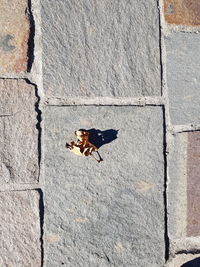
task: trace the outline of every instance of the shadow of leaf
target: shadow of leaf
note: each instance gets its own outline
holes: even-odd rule
[[[89,132],[89,141],[93,144],[98,148],[115,140],[116,138],[117,140],[117,135],[119,130],[110,129],[102,131],[98,129],[93,128],[91,129],[86,130],[84,129],[80,129],[78,130],[83,130]]]
[[[197,258],[187,262],[180,266],[183,267],[200,267],[200,257]]]

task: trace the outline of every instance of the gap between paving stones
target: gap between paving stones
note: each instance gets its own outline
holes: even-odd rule
[[[81,98],[76,97],[74,98],[46,98],[42,99],[42,101],[43,105],[50,106],[83,106],[88,105],[99,106],[97,105],[104,106],[110,105],[117,106],[146,106],[146,105],[159,106],[164,105],[165,101],[166,100],[162,97],[107,97]]]
[[[181,125],[169,126],[168,129],[169,133],[173,134],[185,132],[191,132],[200,131],[200,125],[195,125],[191,124],[189,125]]]
[[[160,70],[161,86],[161,94],[163,97],[163,88],[164,90],[163,82],[164,78],[163,80],[164,73],[163,68],[163,64],[162,49],[162,26],[161,28],[162,22],[162,6],[160,4],[160,0],[157,0],[157,7],[159,14],[159,43],[160,59]]]
[[[41,250],[41,267],[43,266],[44,262],[44,238],[43,240],[44,234],[44,198],[42,189],[37,189],[37,190],[40,195],[39,203],[39,207],[40,223],[40,228],[41,234],[40,238]]]
[[[176,255],[185,254],[191,254],[195,255],[196,254],[200,254],[200,249],[196,249],[192,250],[188,249],[189,250],[181,250],[176,253]]]
[[[43,184],[41,184],[40,182],[36,184],[11,184],[1,185],[0,192],[15,191],[20,191],[35,190],[42,189],[43,191]]]
[[[173,33],[183,32],[186,33],[200,33],[199,26],[198,27],[188,26],[178,25],[174,25],[166,24],[168,25],[163,25],[162,28],[162,32],[167,35]]]
[[[37,102],[35,104],[35,111],[37,112],[37,116],[36,120],[37,118],[36,128],[38,131],[38,157],[39,173],[39,180],[40,178],[40,169],[42,153],[41,143],[42,135],[42,130],[41,126],[42,118],[42,112],[40,108],[40,97],[38,93],[38,89],[37,85],[31,82],[29,82],[31,81],[27,79],[23,79],[28,83],[26,84],[30,84],[34,86],[35,88],[35,95],[37,99]]]
[[[30,72],[32,67],[32,65],[34,61],[34,50],[35,46],[34,42],[35,32],[35,24],[34,17],[32,11],[32,5],[31,0],[29,0],[27,1],[28,7],[28,14],[30,26],[30,30],[28,42],[28,48],[27,55],[28,53],[27,67],[27,71]]]
[[[166,263],[169,258],[169,243],[168,226],[168,214],[167,197],[167,188],[168,176],[167,169],[168,167],[167,162],[168,164],[167,157],[167,138],[166,121],[165,110],[165,106],[163,106],[163,148],[164,166],[164,189],[163,193],[164,207],[164,212],[165,220],[164,218],[165,226],[165,262],[166,260]]]
[[[167,84],[166,77],[167,77],[166,72],[166,48],[164,38],[164,30],[166,27],[163,9],[164,8],[164,4],[163,0],[157,0],[157,3],[159,11],[159,34],[160,52],[161,76],[161,88],[162,96],[164,100],[163,107],[163,128],[164,126],[163,132],[164,136],[163,141],[164,165],[164,189],[163,196],[164,200],[165,216],[165,257],[166,265],[171,255],[170,246],[170,241],[168,233],[168,181],[169,183],[168,176],[168,161],[167,154],[169,153],[170,149],[170,140],[171,136],[169,134],[168,130],[168,126],[171,125],[170,120],[169,105],[169,101]]]

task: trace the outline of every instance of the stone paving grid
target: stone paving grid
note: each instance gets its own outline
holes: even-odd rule
[[[1,202],[2,216],[1,221],[9,222],[12,213],[12,225],[3,224],[2,232],[7,238],[3,239],[3,251],[0,264],[17,262],[19,266],[40,266],[44,262],[44,267],[47,262],[48,254],[43,260],[43,249],[50,249],[55,256],[60,253],[68,240],[62,239],[69,229],[64,223],[57,234],[56,221],[51,233],[45,231],[43,246],[43,213],[48,214],[48,206],[43,210],[43,200],[34,189],[41,188],[46,193],[44,170],[44,165],[49,168],[48,164],[42,161],[39,182],[37,179],[39,171],[37,154],[44,150],[43,135],[42,139],[42,147],[38,147],[36,139],[36,124],[41,123],[41,118],[32,111],[38,100],[34,100],[33,92],[37,89],[41,100],[39,106],[44,115],[48,109],[47,105],[93,105],[93,109],[98,105],[115,105],[124,106],[139,105],[145,111],[145,105],[164,105],[166,126],[167,170],[167,186],[166,190],[168,203],[166,207],[165,236],[169,235],[169,248],[166,238],[165,241],[166,257],[170,256],[167,266],[172,267],[186,266],[188,264],[199,265],[199,224],[195,223],[199,217],[199,209],[197,204],[199,183],[198,176],[198,145],[198,132],[191,132],[200,130],[199,115],[198,65],[199,11],[199,0],[188,1],[182,0],[144,1],[95,1],[95,5],[90,1],[55,1],[41,0],[42,17],[40,17],[40,0],[25,1],[13,0],[8,4],[6,0],[0,0],[2,15],[0,21],[0,68],[1,78],[15,78],[20,85],[14,98],[13,103],[21,97],[20,90],[27,86],[30,90],[30,99],[21,101],[21,109],[28,107],[29,113],[25,121],[22,115],[10,117],[5,114],[0,114],[1,132],[8,124],[13,135],[6,135],[7,145],[5,145],[1,133],[0,145],[6,147],[5,152],[0,154],[1,160],[9,162],[8,167],[3,168],[1,191],[6,191],[0,195]],[[134,188],[134,197],[147,195],[155,190],[154,184],[141,180]],[[29,115],[31,119],[24,128],[29,137],[25,142],[19,138],[14,139],[17,121],[25,122]],[[102,250],[91,256],[90,260],[111,265],[110,260],[118,260],[115,256],[110,257]],[[22,170],[15,163],[22,165],[27,162],[25,153],[32,147],[33,162]],[[73,222],[71,214],[72,225],[79,225],[79,229],[85,229],[87,222],[84,217],[79,217]],[[53,189],[46,197],[52,201],[50,193],[55,192],[55,199],[63,198],[66,188],[59,188],[61,195]],[[41,48],[41,37],[43,42],[43,57],[44,77],[42,77],[40,52]],[[18,239],[15,254],[9,253],[14,238]],[[34,65],[30,74],[26,73],[29,60],[34,58]],[[141,265],[147,255],[151,259],[152,255],[143,250],[142,259],[135,258]],[[119,254],[123,251],[122,243],[118,242],[115,246],[115,252]],[[90,161],[84,158],[78,158],[76,164],[83,161],[89,169]],[[60,159],[63,165],[67,151],[63,149]],[[102,147],[102,151],[114,144],[120,140],[116,140]],[[163,77],[160,72],[160,47],[162,58]],[[20,142],[25,149],[18,153],[17,148]],[[34,89],[29,83],[25,86],[27,80],[37,84]],[[84,244],[85,250],[96,246]],[[32,224],[32,232],[27,226],[29,220]],[[164,80],[161,97],[161,76]],[[40,35],[41,19],[43,31],[42,37]],[[8,138],[12,138],[13,152]],[[160,250],[153,256],[160,258]],[[159,24],[159,11],[157,3],[160,9],[161,19]],[[69,62],[62,56],[68,54]],[[58,223],[62,222],[63,217],[58,217]],[[29,53],[34,48],[34,57]],[[101,214],[105,215],[105,209],[101,209]],[[159,25],[161,26],[161,36],[159,36]],[[64,201],[73,204],[66,197]],[[9,173],[14,168],[15,175]],[[112,249],[108,246],[109,256]],[[16,205],[25,209],[16,209]],[[69,68],[70,76],[65,70]],[[17,106],[9,104],[8,108]],[[95,61],[92,54],[97,55]],[[56,171],[60,175],[59,166]],[[0,88],[0,94],[5,91]],[[61,133],[65,125],[60,128]],[[73,45],[68,47],[67,42]],[[34,41],[32,39],[35,29]],[[82,235],[77,235],[80,240]],[[18,236],[23,236],[22,241]],[[73,57],[69,57],[72,51]],[[37,166],[33,172],[33,166]],[[28,216],[23,215],[27,211]],[[53,31],[56,27],[58,32]],[[97,206],[98,202],[93,201]],[[77,158],[70,155],[75,160]],[[30,244],[27,248],[25,244]]]

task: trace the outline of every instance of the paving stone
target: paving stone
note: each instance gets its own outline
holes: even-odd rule
[[[97,96],[143,96],[160,95],[160,63],[159,40],[159,14],[156,1],[152,0],[146,1],[137,0],[133,1],[125,0],[103,0],[99,1],[81,0],[64,0],[58,1],[42,0],[43,59],[44,88],[48,96],[60,97]]]
[[[195,236],[200,236],[200,229],[199,225],[200,215],[200,200],[199,196],[200,186],[200,152],[200,132],[192,132],[188,133],[181,133],[177,134],[174,138],[174,147],[172,151],[169,156],[169,176],[170,182],[168,186],[168,202],[169,235],[172,240],[188,237]]]
[[[1,184],[6,183],[33,183],[38,181],[39,170],[38,161],[38,130],[36,129],[37,119],[37,114],[35,110],[35,105],[37,101],[35,94],[35,87],[23,80],[7,79],[0,79],[0,172]]]
[[[200,236],[200,193],[200,139],[200,133],[199,131],[197,132],[192,132],[188,133],[188,144],[187,155],[188,153],[187,160],[187,174],[188,178],[187,189],[187,200],[188,198],[187,205],[187,236]]]
[[[195,26],[199,26],[200,24],[200,1],[198,0],[164,0],[164,13],[166,22],[172,24]]]
[[[163,155],[163,115],[161,107],[114,107],[109,106],[101,107],[81,106],[83,107],[46,107],[45,114],[45,167],[46,187],[45,200],[46,214],[45,218],[46,228],[45,248],[46,254],[46,266],[129,266],[148,267],[164,265],[164,218],[163,195],[164,170]],[[74,131],[80,128],[91,129],[91,141],[99,147],[99,151],[103,159],[101,163],[95,162],[92,158],[77,156],[65,148],[65,142],[74,139]]]
[[[171,240],[173,240],[181,238],[185,238],[186,234],[187,224],[187,146],[188,140],[187,133],[182,133],[174,136],[173,145],[172,143],[171,151],[168,156],[168,175],[169,179],[168,190],[168,233]]]
[[[30,25],[28,13],[28,0],[10,0],[8,5],[8,0],[0,0],[0,7],[1,5],[0,14],[0,73],[13,72],[23,72],[27,70],[28,41],[30,32]]]
[[[199,86],[200,82],[200,75],[199,77],[200,67],[199,63],[200,61],[200,49],[199,45],[200,39],[200,35],[192,33],[179,33],[181,32],[172,34],[165,39],[166,43],[167,55],[167,84],[169,92],[170,114],[171,120],[173,124],[183,124],[200,123],[200,107],[199,103],[200,95],[200,90]]]
[[[9,266],[30,267],[41,266],[40,236],[40,229],[39,206],[39,195],[37,191],[15,191],[10,192],[0,192],[0,219],[1,223],[0,240],[1,240],[0,245],[0,266]]]

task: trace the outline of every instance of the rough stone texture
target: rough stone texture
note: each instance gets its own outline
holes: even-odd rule
[[[45,200],[46,214],[45,218],[46,226],[46,266],[127,266],[148,267],[164,265],[164,219],[163,196],[164,169],[163,160],[163,115],[161,107],[88,107],[82,107],[47,107],[45,113],[45,167],[46,187]],[[90,158],[78,156],[67,150],[64,144],[74,138],[74,131],[80,128],[90,129],[94,128],[103,131],[102,145],[99,151],[104,160],[100,164]],[[91,136],[94,144],[99,143],[99,134],[94,138],[94,132]],[[111,142],[116,136],[114,130],[118,130],[117,138]]]
[[[192,132],[188,134],[188,146],[187,155],[188,153],[187,162],[187,196],[187,203],[188,201],[187,210],[187,236],[200,236],[200,133],[199,131],[197,132]]]
[[[40,236],[40,229],[39,206],[39,195],[37,191],[21,191],[16,192],[0,192],[0,219],[1,223],[0,230],[0,266],[11,266],[28,267],[32,267],[41,266]]]
[[[200,35],[192,33],[174,33],[167,37],[166,36],[167,58],[167,82],[169,93],[170,110],[170,114],[171,120],[173,124],[187,124],[196,123],[200,124],[200,107],[199,103],[200,95],[200,75],[199,77],[200,67],[199,63],[200,61]]]
[[[156,0],[150,0],[146,1],[136,0],[132,1],[126,0],[103,0],[99,1],[83,0],[62,0],[60,1],[42,0],[43,55],[44,87],[48,96],[60,97],[79,96],[141,96],[160,95],[160,69],[159,34],[159,14]]]
[[[200,186],[200,132],[196,131],[198,132],[180,133],[175,135],[173,149],[169,155],[168,160],[169,163],[168,168],[169,179],[168,192],[168,219],[169,235],[171,240],[182,239],[188,236],[200,236],[200,228],[199,224],[200,218],[200,196],[199,198]]]
[[[1,79],[0,82],[0,174],[1,184],[6,183],[32,183],[37,181],[39,173],[38,158],[38,130],[36,129],[37,119],[37,114],[35,111],[35,105],[37,101],[35,94],[35,87],[23,80],[5,79],[7,80]]]
[[[28,0],[9,0],[9,5],[7,0],[0,0],[0,7],[1,5],[0,12],[0,73],[13,72],[23,72],[27,70],[27,64],[28,42],[30,30],[30,25],[28,15]]]
[[[168,180],[169,178],[168,188],[168,232],[170,240],[172,241],[176,239],[183,238],[186,236],[187,222],[187,148],[188,138],[187,133],[182,133],[174,136],[173,144],[171,144],[171,152],[168,156]]]
[[[199,267],[200,265],[200,254],[178,254],[180,255],[176,255],[176,256],[172,261],[171,260],[167,266],[168,267]]]
[[[196,26],[200,25],[200,1],[198,0],[164,0],[164,11],[165,19],[167,23],[176,24],[187,25],[192,26]]]

